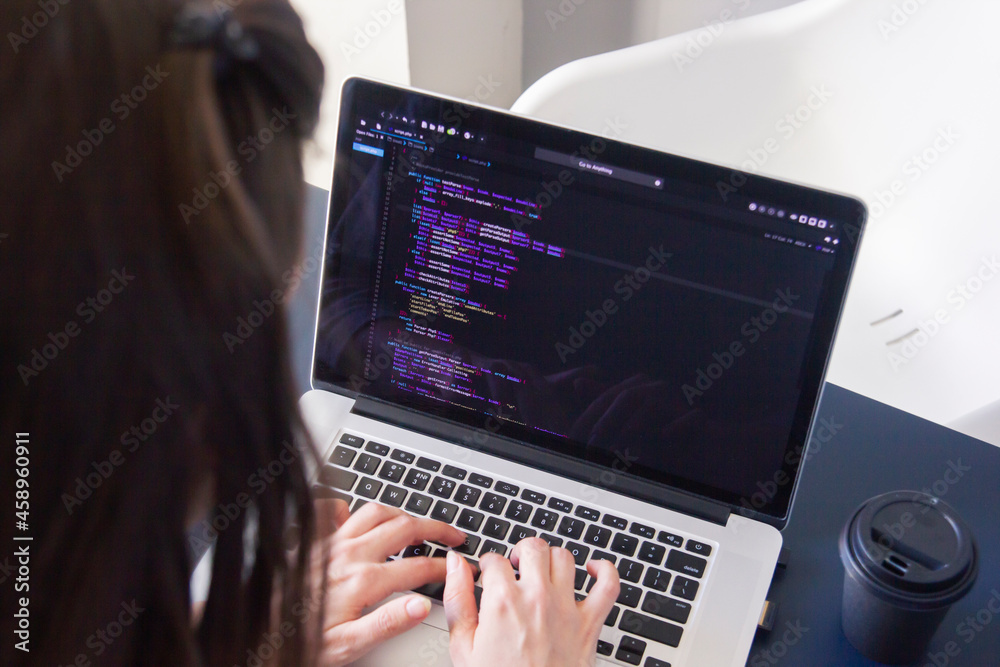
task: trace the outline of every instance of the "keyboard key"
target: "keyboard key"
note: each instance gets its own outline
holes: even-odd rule
[[[560,547],[563,545],[563,541],[561,538],[553,536],[549,534],[544,533],[539,536],[551,547]]]
[[[606,547],[611,537],[611,533],[610,529],[605,528],[595,525],[590,525],[587,530],[584,540],[587,544],[597,546],[602,548]]]
[[[595,550],[592,555],[591,560],[605,560],[609,561],[613,563],[617,562],[617,556],[603,551]]]
[[[684,628],[629,610],[625,610],[618,628],[653,641],[674,647],[678,647]]]
[[[404,465],[390,461],[386,461],[382,466],[377,476],[391,482],[399,482],[403,477],[406,471],[406,467]]]
[[[577,565],[582,565],[587,561],[590,550],[588,547],[571,542],[566,545],[566,547],[574,557],[575,561]]]
[[[521,525],[517,525],[511,532],[508,542],[512,544],[516,544],[520,541],[536,535],[536,531]]]
[[[424,471],[413,468],[408,471],[403,482],[403,485],[416,490],[423,491],[429,482],[431,477],[430,474]]]
[[[651,567],[647,571],[646,575],[643,581],[643,586],[662,592],[666,591],[670,582],[671,574],[665,571]]]
[[[573,539],[578,539],[582,536],[585,525],[583,521],[567,515],[561,519],[557,532],[560,534]]]
[[[573,509],[573,505],[567,501],[552,497],[548,501],[547,506],[560,512],[569,513]]]
[[[462,554],[471,555],[475,555],[481,541],[479,536],[467,534],[464,543],[454,548],[455,551]]]
[[[418,515],[423,516],[427,514],[431,507],[432,501],[431,497],[414,492],[410,496],[406,504],[406,510]]]
[[[617,651],[615,655],[616,659],[632,665],[639,665],[643,654],[647,645],[644,641],[628,636],[624,636],[621,640]]]
[[[434,550],[431,556],[433,558],[446,558],[447,553],[448,549],[438,548]]]
[[[348,445],[355,448],[359,448],[363,445],[364,441],[361,437],[351,434],[344,433],[340,438],[340,442]]]
[[[481,494],[481,490],[464,484],[458,487],[458,490],[454,499],[458,503],[470,506],[474,506],[477,502]]]
[[[383,483],[382,482],[369,477],[365,477],[361,481],[355,491],[357,494],[366,498],[375,499],[382,487]]]
[[[517,501],[512,501],[509,505],[505,514],[505,517],[516,522],[526,523],[528,520],[533,510],[533,506],[525,502]]]
[[[647,539],[655,539],[656,531],[654,528],[641,524],[633,522],[629,529],[632,534],[638,535]]]
[[[710,545],[692,540],[688,540],[685,549],[690,552],[706,557],[710,555],[712,551],[712,547]]]
[[[372,453],[377,455],[383,457],[389,454],[390,448],[385,445],[371,441],[365,446],[365,450]]]
[[[480,557],[487,553],[495,553],[505,557],[507,549],[506,545],[489,540],[485,540],[482,548],[479,553]]]
[[[620,563],[618,563],[618,570],[620,577],[622,580],[634,583],[638,583],[641,577],[644,566],[638,562],[626,559],[622,559]]]
[[[583,587],[588,575],[587,571],[578,567],[575,571],[575,578],[574,585],[576,590],[581,590]]]
[[[329,465],[325,465],[321,471],[319,477],[319,481],[323,484],[328,486],[346,491],[350,490],[358,478],[358,474],[351,472]]]
[[[642,610],[660,617],[682,624],[687,622],[691,609],[691,605],[687,603],[664,596],[658,594],[651,591],[647,592],[642,604]]]
[[[513,496],[517,496],[519,491],[519,487],[506,482],[499,482],[494,486],[495,490],[506,495]]]
[[[628,523],[626,519],[606,514],[602,519],[602,523],[607,526],[620,530],[624,530]]]
[[[672,549],[667,558],[666,567],[684,574],[698,578],[702,577],[707,562],[705,559]]]
[[[556,513],[539,508],[535,513],[531,523],[531,525],[541,530],[554,530],[557,522],[558,516]]]
[[[374,475],[381,462],[379,458],[370,454],[362,453],[359,456],[354,466],[354,470],[367,475]]]
[[[457,467],[450,465],[445,465],[443,469],[443,474],[448,477],[450,477],[459,480],[464,480],[467,474],[467,471]]]
[[[643,591],[639,588],[626,583],[621,583],[620,591],[617,600],[618,603],[634,608],[638,605]]]
[[[438,500],[435,505],[431,513],[431,518],[446,523],[451,523],[454,519],[458,510],[458,506],[451,503],[446,502],[442,500]]]
[[[441,467],[441,463],[435,460],[430,459],[425,457],[419,457],[416,464],[420,468],[433,472],[437,472]]]
[[[395,449],[390,456],[391,459],[407,464],[413,463],[415,456],[414,454],[399,449]]]
[[[526,489],[524,489],[521,494],[521,498],[529,502],[540,505],[545,502],[546,496],[538,492]]]
[[[391,485],[387,485],[384,490],[379,499],[382,503],[399,508],[403,503],[407,492],[403,489]]]
[[[621,610],[621,608],[616,605],[612,607],[612,608],[605,620],[604,625],[610,627],[614,627],[615,622],[616,622]]]
[[[500,540],[502,540],[506,537],[511,525],[509,522],[495,517],[488,517],[482,531],[484,535]]]
[[[597,521],[600,517],[600,512],[596,510],[582,506],[578,506],[575,511],[575,515],[589,521]]]
[[[478,473],[472,473],[469,477],[470,483],[479,486],[486,488],[490,488],[493,483],[493,479]]]
[[[432,495],[443,498],[449,498],[457,485],[457,483],[453,480],[438,476],[434,478],[429,491]]]
[[[672,595],[689,601],[694,600],[699,586],[699,582],[681,576],[677,576],[670,591]]]
[[[480,509],[497,515],[501,514],[506,504],[506,499],[496,494],[487,492],[484,495],[483,499],[479,506]]]
[[[612,550],[625,555],[629,556],[633,556],[638,545],[638,538],[622,533],[617,533],[614,538],[611,547]]]
[[[468,509],[463,509],[456,525],[462,530],[474,532],[478,530],[484,518],[484,514]]]
[[[352,499],[350,495],[326,486],[318,485],[312,487],[312,494],[314,499],[339,499],[349,503]]]
[[[643,663],[643,667],[671,667],[671,663],[651,657],[647,657],[645,662]]]
[[[354,450],[339,445],[336,446],[328,460],[332,464],[344,467],[349,467],[357,454]]]
[[[597,653],[606,656],[610,656],[614,650],[614,646],[610,643],[602,640],[598,640],[597,647]]]
[[[683,538],[665,531],[661,531],[657,537],[658,541],[680,548],[683,542]]]
[[[433,547],[427,544],[420,544],[418,545],[411,545],[405,548],[402,554],[402,558],[419,557],[429,557]]]
[[[639,559],[655,565],[660,565],[665,555],[666,547],[647,541],[642,543],[638,556]]]

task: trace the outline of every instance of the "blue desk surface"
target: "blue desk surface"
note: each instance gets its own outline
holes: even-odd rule
[[[954,507],[973,529],[979,545],[980,573],[973,590],[952,608],[932,640],[921,666],[1000,667],[1000,614],[991,613],[988,604],[994,595],[993,609],[1000,608],[1000,449],[831,384],[826,384],[818,416],[840,426],[834,436],[814,449],[803,471],[790,522],[784,531],[785,546],[791,551],[788,568],[776,574],[770,597],[779,603],[773,632],[757,634],[747,665],[751,667],[794,666],[859,666],[878,665],[858,655],[839,629],[843,572],[837,545],[840,530],[857,505],[868,498],[892,490],[928,490]],[[303,392],[308,388],[319,279],[319,269],[305,273],[300,291],[292,301],[290,318],[295,376]],[[307,191],[306,257],[318,257],[323,244],[327,191],[310,186]]]

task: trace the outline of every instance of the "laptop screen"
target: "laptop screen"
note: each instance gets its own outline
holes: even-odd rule
[[[786,516],[854,256],[864,208],[855,200],[662,153],[458,102],[351,78],[343,91],[314,366],[315,385],[386,401],[478,429],[490,423],[498,435],[727,504],[743,511],[779,518]]]

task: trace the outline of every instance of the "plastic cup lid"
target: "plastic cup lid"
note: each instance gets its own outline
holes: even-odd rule
[[[866,574],[870,584],[877,582],[879,588],[910,597],[947,604],[962,597],[974,583],[978,568],[976,544],[971,531],[954,509],[939,499],[921,492],[897,491],[872,498],[859,507],[845,532],[849,554],[859,568]]]

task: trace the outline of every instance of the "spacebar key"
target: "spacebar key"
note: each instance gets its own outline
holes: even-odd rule
[[[622,616],[619,628],[648,639],[674,647],[678,646],[683,632],[683,628],[627,609]]]

